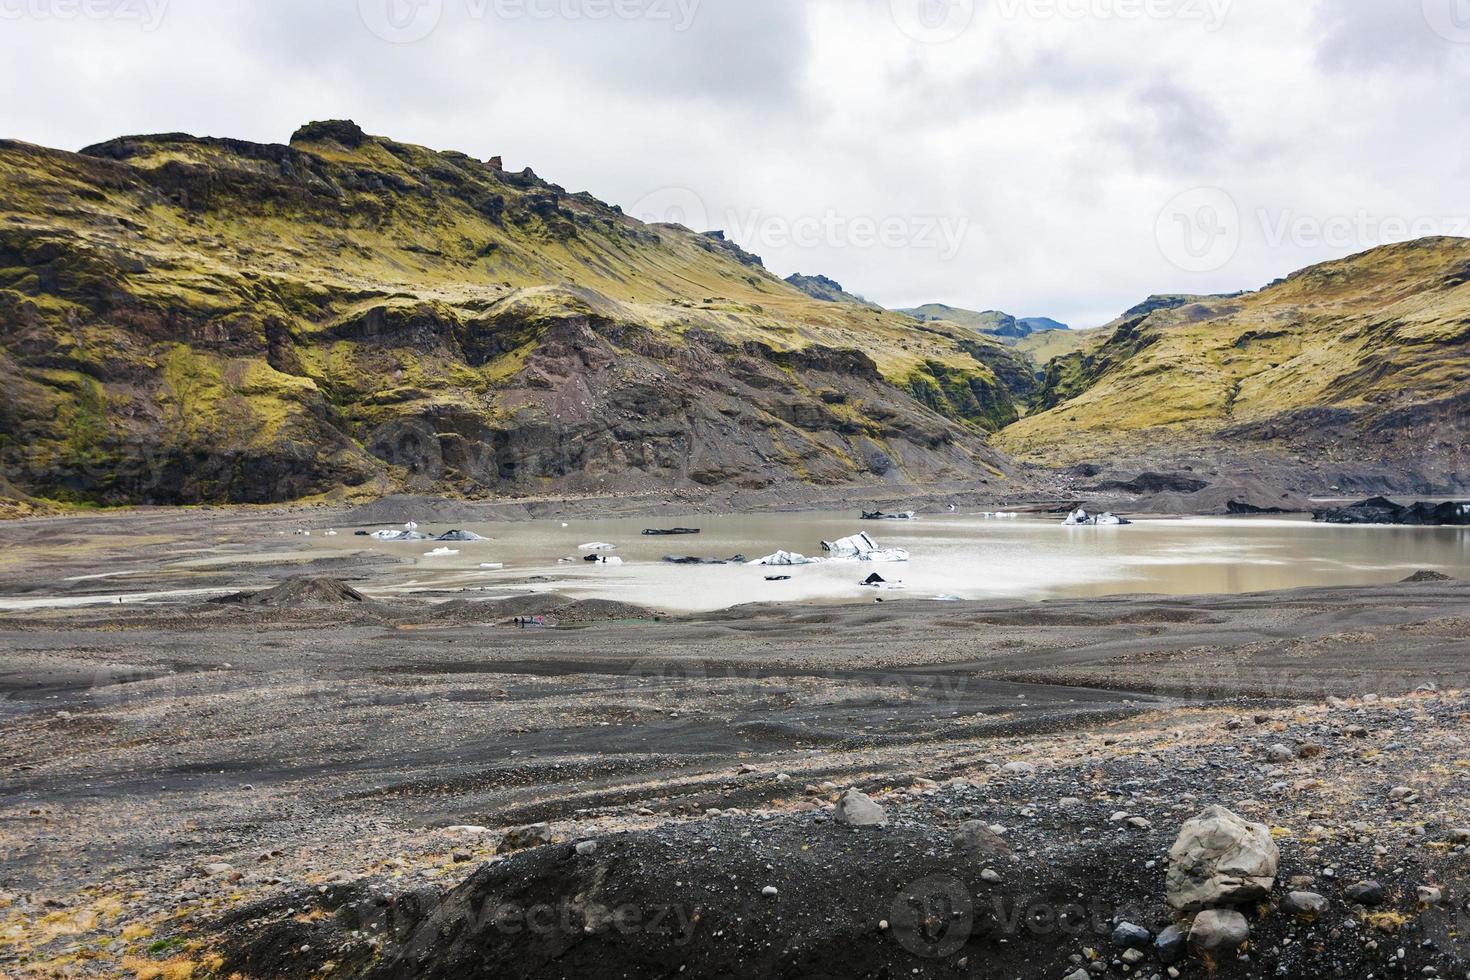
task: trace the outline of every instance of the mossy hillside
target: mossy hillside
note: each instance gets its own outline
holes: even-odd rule
[[[1160,448],[1312,409],[1342,408],[1369,425],[1378,414],[1410,405],[1436,405],[1463,395],[1470,372],[1470,240],[1432,239],[1376,250],[1303,271],[1257,293],[1190,304],[1125,320],[1101,348],[1051,362],[1043,389],[1043,404],[1053,406],[1008,428],[1000,440],[1012,452],[1039,459],[1068,459],[1095,456],[1144,443]],[[1367,442],[1357,448],[1372,455]]]
[[[915,337],[908,319],[870,307],[816,302],[722,240],[674,226],[645,226],[590,197],[471,159],[367,136],[346,123],[305,127],[289,147],[175,136],[125,138],[72,154],[0,142],[0,365],[11,378],[21,469],[39,491],[106,502],[156,498],[175,472],[202,474],[174,491],[180,499],[280,499],[403,480],[412,468],[376,452],[384,431],[416,419],[461,460],[479,445],[475,474],[427,468],[465,493],[563,484],[595,456],[615,479],[620,453],[601,444],[618,436],[596,413],[622,413],[656,428],[653,481],[691,479],[692,442],[705,432],[739,445],[737,468],[770,467],[766,482],[795,467],[819,480],[865,476],[886,443],[906,465],[958,478],[994,458],[975,437],[994,423],[998,379],[963,346],[960,330],[936,329]],[[860,351],[873,368],[853,393],[885,418],[856,423],[847,412],[808,409],[853,366],[831,351]],[[712,385],[725,402],[704,425],[668,415],[694,398],[667,389]],[[906,395],[913,373],[938,370],[955,396],[919,404]],[[766,398],[772,370],[807,406]],[[739,368],[755,391],[724,383],[724,373]],[[746,363],[748,346],[771,352]]]
[[[1083,330],[1055,330],[1038,332],[1014,342],[1014,350],[1027,358],[1040,372],[1044,372],[1048,364],[1055,358],[1092,351],[1106,341],[1113,331],[1100,328]]]

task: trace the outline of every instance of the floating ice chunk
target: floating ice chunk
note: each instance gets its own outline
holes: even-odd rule
[[[782,550],[764,558],[749,562],[753,566],[789,566],[815,564],[821,563],[825,559],[809,558],[803,555]]]
[[[1131,522],[1110,513],[1105,513],[1101,515],[1092,515],[1084,509],[1079,508],[1064,521],[1064,526],[1123,526],[1131,524]]]
[[[616,550],[617,546],[613,544],[602,542],[596,542],[585,544],[579,547],[579,551],[590,552],[603,552]]]
[[[425,557],[435,558],[436,557],[452,557],[460,555],[460,552],[446,547],[441,547],[425,554]]]
[[[441,542],[478,542],[488,540],[483,537],[475,533],[461,530],[453,530],[445,534],[438,536],[435,540]]]
[[[856,535],[833,542],[823,542],[823,550],[836,559],[852,559],[875,562],[906,562],[910,560],[909,552],[901,549],[884,549],[869,534],[861,533]]]

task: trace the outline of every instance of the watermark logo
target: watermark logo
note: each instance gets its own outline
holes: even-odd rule
[[[940,44],[952,41],[963,35],[975,22],[977,10],[977,0],[889,0],[892,20],[904,34],[918,42],[928,44]]]
[[[1427,23],[1434,32],[1445,39],[1457,44],[1470,44],[1470,0],[1422,0],[1423,12]]]
[[[1173,198],[1159,214],[1155,229],[1156,239],[1163,256],[1175,266],[1187,272],[1202,273],[1216,271],[1224,267],[1235,257],[1241,244],[1242,230],[1240,211],[1232,196],[1218,188],[1206,187],[1189,190]]]
[[[455,0],[464,6],[454,12],[471,22],[558,21],[636,21],[667,24],[678,34],[692,29],[702,0]],[[374,35],[389,43],[408,44],[422,41],[434,33],[445,15],[445,0],[359,0],[359,9],[363,22]]]
[[[979,934],[995,937],[1062,937],[1070,941],[1104,935],[1110,931],[1110,910],[1101,898],[1093,898],[1088,906],[1078,902],[1059,904],[1031,899],[1015,899],[996,893],[978,899],[960,878],[937,874],[920,880],[899,891],[889,910],[892,935],[901,946],[918,957],[934,959],[952,956]]]
[[[1470,215],[1425,216],[1379,215],[1363,209],[1351,214],[1323,215],[1303,214],[1291,209],[1275,211],[1263,209],[1257,215],[1266,244],[1274,249],[1289,245],[1304,248],[1328,247],[1337,250],[1364,249],[1380,245],[1432,237],[1465,237],[1470,234]]]
[[[164,19],[170,0],[0,0],[0,20],[17,21],[25,20],[71,22],[81,20],[98,22],[109,21],[135,25],[145,32],[157,31]]]
[[[416,483],[433,483],[443,478],[446,470],[441,441],[435,427],[423,419],[410,418],[385,423],[374,430],[364,442],[369,453],[389,464],[404,469]]]
[[[770,213],[757,209],[730,209],[716,215],[697,193],[685,187],[668,187],[646,194],[625,212],[648,224],[665,223],[679,224],[697,233],[722,228],[736,243],[761,255],[765,250],[797,248],[921,250],[937,253],[941,261],[950,261],[960,253],[971,231],[971,219],[965,215],[849,215],[830,208],[822,212],[795,215]]]
[[[1205,30],[1212,33],[1224,26],[1234,0],[994,0],[993,12],[1002,20],[1056,20],[1076,22],[1109,20],[1124,21],[1141,21],[1148,20],[1202,23]]]
[[[958,879],[946,876],[931,876],[917,882],[897,895],[891,907],[891,928],[899,944],[913,954],[926,958],[943,958],[958,952],[968,941],[974,930],[974,902],[968,887]]]
[[[371,32],[379,38],[392,44],[410,44],[424,40],[436,30],[444,14],[444,0],[359,0],[359,11],[362,21]]]

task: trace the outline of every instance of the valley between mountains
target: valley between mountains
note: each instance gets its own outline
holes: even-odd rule
[[[173,134],[115,139],[74,153],[0,140],[0,508],[10,516],[95,505],[352,501],[403,491],[489,499],[753,491],[799,500],[830,492],[883,495],[936,488],[984,488],[998,498],[1111,474],[1191,471],[1200,482],[1255,486],[1258,503],[1331,487],[1430,492],[1469,482],[1464,454],[1470,392],[1470,240],[1434,239],[1395,245],[1299,272],[1258,292],[1230,297],[1157,296],[1102,328],[1068,331],[1054,321],[930,306],[905,313],[881,309],[819,274],[782,280],[720,232],[641,223],[592,197],[491,161],[394,142],[340,120],[304,125],[285,146]]]

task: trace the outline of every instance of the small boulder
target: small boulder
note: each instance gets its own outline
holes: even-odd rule
[[[953,832],[951,839],[956,850],[973,857],[992,857],[998,854],[1009,854],[1011,850],[1000,836],[993,832],[988,825],[980,821],[969,821],[962,824]]]
[[[1197,955],[1217,961],[1235,957],[1249,941],[1250,935],[1249,924],[1243,915],[1233,910],[1210,909],[1202,912],[1196,917],[1190,929],[1189,942],[1191,950]]]
[[[857,827],[883,827],[888,825],[887,811],[869,797],[856,789],[849,789],[840,798],[833,812],[833,819],[840,824]]]
[[[1181,926],[1173,925],[1160,932],[1154,943],[1156,954],[1163,966],[1170,966],[1182,960],[1185,954],[1187,937],[1185,930]]]
[[[1304,891],[1292,891],[1282,900],[1281,909],[1284,913],[1306,920],[1312,921],[1326,913],[1330,905],[1326,898],[1316,893]]]
[[[553,837],[549,825],[543,823],[511,829],[505,835],[498,848],[501,853],[506,853],[544,846],[553,842]]]
[[[1345,892],[1346,897],[1355,904],[1367,907],[1375,907],[1383,904],[1385,897],[1385,889],[1379,882],[1369,880],[1350,887]]]
[[[1154,938],[1152,933],[1147,929],[1130,922],[1124,922],[1116,927],[1112,935],[1112,940],[1114,944],[1127,949],[1147,949],[1153,944]]]
[[[1213,806],[1186,823],[1170,852],[1170,865],[1166,879],[1167,899],[1172,908],[1192,911],[1216,906],[1240,904],[1265,897],[1274,886],[1280,857],[1278,848],[1267,826],[1249,823],[1225,808]]]

